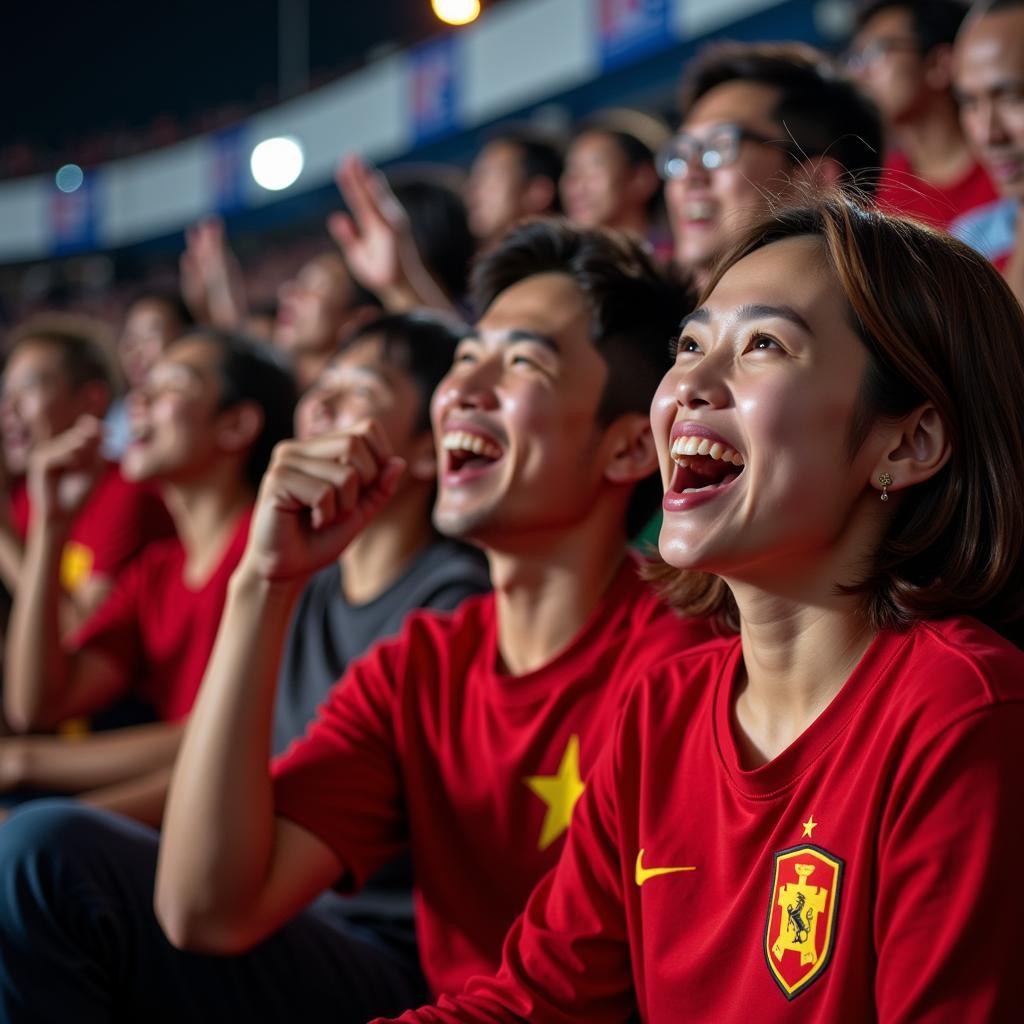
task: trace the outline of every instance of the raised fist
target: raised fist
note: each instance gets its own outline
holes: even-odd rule
[[[260,487],[244,563],[263,578],[278,580],[306,577],[336,558],[393,494],[405,463],[394,455],[384,429],[375,421],[367,420],[346,431],[305,441],[286,441],[277,446]]]

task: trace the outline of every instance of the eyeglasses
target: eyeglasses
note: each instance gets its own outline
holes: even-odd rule
[[[880,38],[867,43],[859,49],[850,51],[845,55],[844,62],[847,69],[853,73],[858,73],[883,59],[891,54],[902,52],[911,52],[920,54],[921,48],[917,42],[909,39],[889,38]]]
[[[729,166],[738,159],[742,142],[747,141],[762,145],[775,145],[782,149],[791,160],[795,158],[792,148],[787,141],[773,138],[747,129],[735,123],[715,125],[703,139],[681,131],[661,148],[656,158],[657,171],[664,181],[683,179],[691,170],[700,167],[710,171]]]

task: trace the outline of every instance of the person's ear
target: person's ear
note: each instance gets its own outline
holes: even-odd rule
[[[537,215],[546,213],[551,209],[555,201],[557,188],[556,183],[549,178],[539,175],[535,175],[528,180],[523,192],[520,205],[524,215]]]
[[[412,443],[408,451],[403,454],[407,464],[406,476],[418,482],[427,482],[436,479],[437,473],[437,458],[433,434],[428,428],[419,434]]]
[[[871,485],[876,489],[895,494],[929,479],[941,470],[951,456],[951,449],[946,427],[934,405],[926,402],[892,426],[883,449],[883,454],[874,467]]]
[[[255,443],[264,425],[264,412],[256,402],[245,401],[234,404],[218,414],[215,430],[215,439],[220,450],[227,454],[236,454],[244,451]]]
[[[951,89],[953,80],[953,48],[949,45],[944,44],[935,47],[925,56],[925,82],[930,89],[937,92],[947,92]]]
[[[604,478],[613,484],[634,484],[653,474],[658,468],[657,454],[648,414],[642,413],[628,413],[619,417],[607,428],[608,454],[605,463]]]

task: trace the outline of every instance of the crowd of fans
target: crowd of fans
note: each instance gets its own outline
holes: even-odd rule
[[[385,175],[351,154],[336,174],[344,206],[267,303],[219,220],[187,231],[177,290],[137,293],[119,325],[42,312],[15,327],[6,345],[1,398],[0,578],[10,596],[3,650],[0,809],[0,1016],[6,1021],[107,1020],[560,1021],[1019,1021],[1024,1013],[1024,903],[1015,876],[1024,851],[1024,779],[1014,756],[1024,728],[1024,508],[1019,481],[1024,459],[1024,242],[1018,244],[1018,198],[1024,190],[1024,1],[880,0],[863,4],[843,62],[799,44],[712,44],[683,71],[675,125],[639,110],[602,110],[562,141],[515,123],[494,129],[463,180],[435,167]]]

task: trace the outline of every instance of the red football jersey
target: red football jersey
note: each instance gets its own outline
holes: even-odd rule
[[[624,1022],[635,1013],[651,1024],[689,1020],[727,1024],[910,1022],[1006,1022],[1024,1019],[1024,974],[1018,962],[1024,942],[1024,900],[1019,869],[1024,859],[1024,779],[1019,754],[1024,733],[1024,654],[973,619],[959,618],[879,634],[840,693],[804,733],[775,759],[753,770],[742,769],[733,728],[734,687],[741,656],[739,640],[711,644],[677,660],[633,690],[611,744],[595,769],[558,868],[544,879],[511,932],[498,978],[474,980],[461,997],[399,1018],[409,1022]]]
[[[503,937],[539,878],[554,864],[586,777],[609,733],[627,687],[659,660],[711,637],[708,624],[681,618],[656,598],[628,561],[571,645],[543,668],[517,678],[499,672],[495,596],[470,599],[452,614],[414,613],[398,638],[381,644],[349,668],[343,683],[335,688],[310,731],[274,764],[276,812],[308,829],[330,845],[346,868],[338,887],[354,889],[406,844],[411,847],[417,883],[416,906],[420,956],[433,992],[458,991],[472,974],[497,969]]]
[[[207,581],[198,589],[190,589],[183,577],[186,552],[177,538],[151,543],[119,576],[112,594],[71,640],[71,648],[98,650],[118,665],[125,689],[150,702],[162,720],[171,722],[183,719],[191,709],[212,650],[227,594],[228,582],[243,553],[251,516],[248,511],[242,518],[219,563]]]
[[[72,524],[62,554],[60,576],[62,587],[73,593],[93,575],[115,576],[149,541],[175,536],[173,524],[160,498],[151,487],[125,481],[115,463],[109,463]],[[31,517],[31,507],[25,481],[21,480],[12,487],[10,496],[13,526],[22,540],[26,538]]]
[[[877,205],[886,212],[912,217],[936,227],[946,229],[960,216],[997,198],[998,194],[983,166],[977,162],[958,180],[945,186],[937,186],[917,176],[903,153],[893,152],[887,156],[876,194]]]

